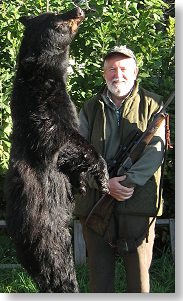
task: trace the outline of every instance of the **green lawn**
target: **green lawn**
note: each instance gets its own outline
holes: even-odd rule
[[[161,254],[154,256],[153,262],[151,268],[151,293],[175,293],[175,268],[169,248],[168,248],[161,253]],[[33,293],[38,292],[34,283],[27,274],[22,268],[10,269],[0,269],[0,293]],[[16,263],[16,257],[15,252],[10,240],[4,235],[0,235],[0,264],[9,263]],[[76,267],[78,281],[81,293],[85,293],[89,292],[88,287],[88,273],[87,264],[85,265]],[[124,268],[119,258],[116,267],[116,292],[125,292],[125,283],[123,280],[125,276]]]

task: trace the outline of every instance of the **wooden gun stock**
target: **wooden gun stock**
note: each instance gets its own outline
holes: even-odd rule
[[[113,172],[113,169],[116,170],[121,166],[126,170],[127,170],[141,157],[142,153],[146,147],[151,141],[156,132],[162,123],[168,115],[165,111],[168,106],[171,102],[175,96],[175,92],[172,92],[168,99],[159,113],[157,113],[155,117],[144,132],[141,135],[139,139],[134,138],[134,143],[130,142],[130,147],[127,147],[127,152],[124,154],[123,150],[117,155],[118,159],[116,163],[111,169],[110,172]],[[92,209],[88,215],[86,219],[85,224],[91,228],[96,228],[98,219],[101,221],[101,218],[104,222],[100,224],[98,231],[101,235],[104,233],[106,227],[112,213],[113,208],[114,204],[114,199],[110,195],[106,193],[99,199]],[[121,160],[119,159],[121,154]],[[120,165],[119,162],[120,161]]]

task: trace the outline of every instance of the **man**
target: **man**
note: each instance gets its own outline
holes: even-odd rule
[[[149,270],[152,258],[152,254],[154,239],[155,218],[150,225],[153,214],[148,212],[150,204],[155,203],[158,197],[162,160],[163,162],[165,128],[163,123],[137,162],[131,166],[129,170],[125,172],[122,168],[119,168],[117,175],[109,179],[109,193],[114,199],[113,213],[104,235],[100,235],[97,230],[89,228],[85,222],[92,208],[99,198],[100,194],[96,184],[92,178],[88,179],[88,187],[86,196],[77,199],[75,213],[79,217],[83,227],[83,232],[87,247],[89,268],[90,286],[91,292],[111,293],[115,291],[114,287],[115,267],[116,254],[120,254],[125,265],[127,287],[126,292],[131,293],[150,292],[149,277]],[[80,132],[96,149],[105,159],[109,163],[114,157],[118,150],[120,145],[124,146],[128,140],[131,133],[135,130],[145,131],[149,123],[162,106],[161,97],[140,87],[137,81],[138,69],[136,59],[134,53],[125,46],[116,46],[107,53],[104,59],[103,74],[106,84],[100,93],[89,101],[85,102],[80,114]]]

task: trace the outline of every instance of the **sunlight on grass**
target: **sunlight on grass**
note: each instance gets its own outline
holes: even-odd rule
[[[162,251],[162,255],[157,257],[154,256],[152,264],[150,271],[151,279],[151,293],[175,293],[175,266],[171,255],[171,251],[168,249]],[[0,293],[36,293],[37,289],[35,284],[27,274],[25,270],[22,267],[14,269],[0,269]],[[0,235],[0,263],[16,263],[16,258],[15,251],[10,240]],[[89,285],[88,287],[89,280],[88,269],[87,264],[79,266],[76,266],[77,277],[81,294],[82,293],[89,293]],[[125,272],[124,267],[120,258],[118,258],[116,266],[116,275],[115,284],[116,292],[119,293],[125,292],[126,281],[125,276]]]

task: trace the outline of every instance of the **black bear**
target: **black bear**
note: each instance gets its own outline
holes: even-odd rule
[[[74,207],[73,186],[84,190],[84,181],[86,173],[92,173],[102,192],[108,191],[108,176],[106,164],[102,157],[95,152],[94,148],[78,134],[78,118],[76,109],[66,90],[66,85],[69,49],[70,44],[81,22],[84,18],[84,12],[77,6],[76,8],[63,14],[45,13],[35,17],[21,17],[20,21],[24,24],[25,28],[24,34],[18,55],[17,68],[11,100],[11,111],[13,123],[12,140],[9,167],[5,182],[6,218],[8,231],[15,244],[18,259],[37,284],[40,292],[79,292],[73,260],[71,237],[69,227]]]

